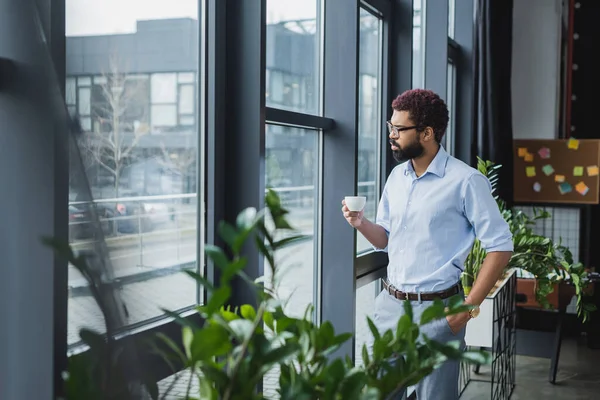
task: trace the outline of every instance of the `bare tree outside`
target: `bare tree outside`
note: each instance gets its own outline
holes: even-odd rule
[[[82,142],[82,149],[85,157],[89,157],[113,177],[115,197],[118,197],[122,170],[127,165],[136,157],[134,150],[138,145],[143,136],[149,133],[149,77],[125,73],[127,69],[122,66],[114,56],[109,60],[109,71],[96,78],[92,96],[94,97],[92,115],[93,122],[91,131],[84,134]]]

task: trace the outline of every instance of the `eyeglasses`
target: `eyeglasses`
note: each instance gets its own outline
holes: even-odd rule
[[[399,127],[394,126],[390,121],[386,121],[389,133],[398,136],[400,132],[409,130],[414,129],[420,129],[423,127],[419,126]]]

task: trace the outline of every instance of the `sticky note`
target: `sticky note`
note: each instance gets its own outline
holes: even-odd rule
[[[527,162],[531,162],[535,159],[534,158],[533,154],[529,153],[528,153],[524,156],[524,160]]]
[[[526,173],[527,177],[532,177],[536,176],[536,171],[534,166],[529,166],[531,167],[526,167]]]
[[[584,182],[579,182],[575,187],[576,191],[582,195],[584,196],[585,195],[588,193],[589,189],[585,184]]]
[[[562,195],[563,193],[563,195],[572,191],[572,188],[570,184],[566,182],[564,182],[559,185],[559,190]]]
[[[533,190],[536,192],[540,192],[541,190],[541,184],[539,182],[535,182],[533,186]]]
[[[546,148],[548,147],[542,147],[538,152],[539,156],[543,159],[549,159],[550,157],[550,149]]]
[[[554,173],[554,170],[552,166],[548,164],[549,165],[544,165],[542,168],[542,170],[546,176],[549,176]]]
[[[573,175],[576,176],[583,176],[583,167],[581,166],[575,166],[573,170]]]
[[[567,144],[569,149],[576,150],[578,149],[579,145],[579,140],[578,140],[574,138],[570,138]]]
[[[560,183],[565,181],[565,176],[563,175],[557,175],[559,174],[555,175],[555,182],[556,182]]]
[[[528,153],[528,149],[526,148],[518,148],[518,156],[521,157],[525,157]]]
[[[587,172],[588,176],[595,176],[599,175],[599,167],[597,166],[588,166],[587,168]]]

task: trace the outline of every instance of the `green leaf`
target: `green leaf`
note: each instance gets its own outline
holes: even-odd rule
[[[194,271],[188,270],[184,270],[185,273],[197,281],[200,285],[201,286],[205,288],[209,291],[213,291],[214,289],[214,285],[212,285],[206,278]]]
[[[354,370],[349,373],[344,380],[341,385],[340,392],[340,397],[343,399],[352,399],[359,398],[360,394],[367,382],[367,378],[364,372],[360,370]]]
[[[275,331],[273,315],[271,312],[266,311],[263,315],[263,320],[265,324],[270,330]]]
[[[414,318],[411,302],[407,300],[403,301],[404,315],[407,315],[411,321],[412,322]]]
[[[195,361],[204,361],[211,358],[227,354],[231,350],[232,346],[228,333],[221,325],[208,325],[193,333],[193,341],[191,346],[192,360]]]
[[[241,257],[233,261],[223,268],[223,272],[221,276],[221,280],[222,284],[226,284],[230,282],[233,277],[239,274],[243,270],[247,263],[247,257]]]
[[[185,353],[188,359],[192,359],[192,345],[194,337],[194,333],[190,327],[183,327],[182,332],[182,341]]]
[[[221,248],[206,243],[205,248],[205,253],[214,263],[218,268],[225,269],[228,265],[228,261],[227,257]]]
[[[367,316],[367,320],[368,326],[374,339],[377,340],[380,338],[380,334],[379,331],[370,317]]]
[[[170,338],[164,334],[160,332],[156,334],[157,338],[161,340],[165,345],[171,349],[172,353],[174,353],[183,362],[185,362],[186,358],[186,357],[182,351],[176,343]]]
[[[249,207],[240,212],[236,220],[236,223],[239,230],[249,231],[253,229],[258,221],[262,215],[257,212],[256,208],[252,207]]]
[[[247,339],[251,336],[253,331],[253,327],[254,327],[252,322],[244,319],[240,319],[229,322],[229,325],[234,334],[239,340],[243,341]]]
[[[204,313],[208,316],[212,316],[216,312],[221,309],[224,305],[229,299],[231,295],[231,288],[228,286],[222,286],[215,290],[209,297],[207,304],[201,308]]]
[[[232,248],[239,234],[235,227],[225,221],[221,221],[218,228],[220,237]]]
[[[231,321],[241,318],[235,313],[230,311],[223,308],[221,308],[220,313],[224,320],[228,322],[232,322]]]
[[[250,305],[246,304],[241,306],[240,312],[243,318],[253,321],[256,317],[256,312],[254,308]]]
[[[293,236],[287,237],[275,242],[269,250],[276,251],[274,250],[279,250],[283,248],[288,247],[312,240],[314,235],[295,235]]]
[[[432,304],[432,305],[425,309],[421,315],[420,324],[422,326],[434,320],[439,319],[445,316],[445,306],[443,302],[439,299],[435,299]]]
[[[181,317],[178,313],[170,311],[171,310],[162,309],[163,312],[168,316],[174,319],[175,322],[184,327],[190,327],[194,329],[197,329],[198,327],[195,323],[188,319]]]
[[[218,400],[218,393],[210,380],[199,377],[200,397],[201,399],[208,400]]]
[[[261,361],[265,365],[278,364],[282,364],[286,363],[288,359],[300,351],[300,347],[297,343],[291,342],[287,342],[279,347],[275,348],[268,352],[263,356]]]

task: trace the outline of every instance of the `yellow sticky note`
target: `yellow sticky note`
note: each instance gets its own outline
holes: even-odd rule
[[[587,168],[587,172],[588,176],[595,176],[599,175],[599,167],[597,166],[588,166]]]
[[[579,140],[578,140],[574,138],[570,138],[568,141],[568,148],[570,149],[577,150],[579,146]]]
[[[525,157],[528,153],[528,152],[527,148],[518,148],[518,156],[521,157]]]
[[[535,159],[534,158],[533,154],[529,153],[527,153],[524,157],[525,161],[527,162],[531,162]]]
[[[565,176],[563,175],[555,175],[555,182],[561,183],[565,181]]]
[[[526,167],[526,173],[527,177],[532,177],[536,176],[536,171],[534,166],[529,166],[531,167]]]
[[[584,170],[582,166],[575,166],[573,170],[573,175],[576,176],[583,176],[583,172]]]

